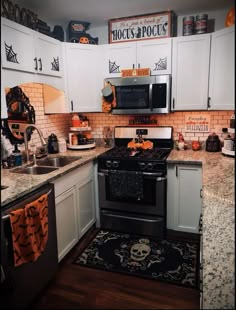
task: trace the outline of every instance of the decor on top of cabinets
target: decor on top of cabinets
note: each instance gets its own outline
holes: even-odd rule
[[[176,35],[177,23],[176,14],[172,11],[168,11],[166,12],[154,13],[150,14],[119,18],[109,20],[108,27],[109,25],[109,44],[113,43],[133,41],[151,39],[155,39],[171,37]]]
[[[79,21],[70,21],[68,26],[69,32],[69,41],[73,43],[90,44],[98,44],[98,37],[94,38],[92,37],[88,34],[86,32],[89,28],[90,27],[90,23],[89,22]]]
[[[231,8],[230,8],[227,14],[225,22],[225,26],[228,27],[229,27],[235,24],[235,8],[233,7]]]

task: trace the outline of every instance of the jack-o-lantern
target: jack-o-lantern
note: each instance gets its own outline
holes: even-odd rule
[[[82,37],[79,39],[79,43],[85,44],[89,44],[89,39],[86,37]]]
[[[225,26],[227,27],[231,26],[235,24],[235,10],[236,9],[232,8],[228,11],[225,22]]]

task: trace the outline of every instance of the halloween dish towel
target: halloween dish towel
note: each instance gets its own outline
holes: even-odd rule
[[[45,249],[47,243],[48,237],[48,194],[43,194],[40,198],[30,203],[25,205],[23,208],[10,212],[10,220],[12,231],[12,235],[14,258],[14,265],[18,266],[24,263],[36,261]]]

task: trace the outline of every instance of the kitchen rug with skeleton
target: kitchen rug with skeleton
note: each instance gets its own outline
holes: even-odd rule
[[[143,277],[155,280],[166,281],[175,284],[194,288],[198,288],[199,245],[195,242],[172,241],[122,233],[101,230],[84,251],[76,259],[73,263],[88,267],[103,269],[107,271],[125,273],[131,275]]]

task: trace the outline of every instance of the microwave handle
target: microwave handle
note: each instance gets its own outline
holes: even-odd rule
[[[151,112],[153,110],[152,97],[152,90],[153,86],[151,83],[149,86],[149,105]]]

